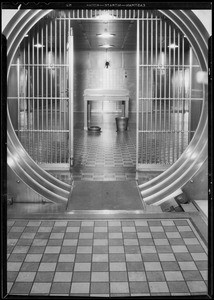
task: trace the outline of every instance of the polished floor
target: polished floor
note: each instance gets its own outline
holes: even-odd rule
[[[126,131],[117,132],[115,119],[116,115],[108,114],[93,114],[91,120],[91,126],[93,125],[101,127],[101,133],[96,133],[83,130],[83,123],[81,117],[79,122],[76,122],[74,129],[74,164],[70,171],[50,171],[50,173],[59,179],[68,183],[81,180],[86,181],[121,181],[138,180],[140,184],[148,181],[155,177],[162,172],[158,170],[141,172],[136,172],[136,122],[129,122],[128,130]]]
[[[179,295],[201,295],[207,293],[207,272],[208,268],[207,257],[207,248],[193,226],[189,219],[169,219],[121,219],[110,220],[105,218],[98,220],[50,220],[37,218],[36,220],[22,219],[8,219],[8,295],[59,296],[71,296],[112,297],[166,295],[174,296]]]

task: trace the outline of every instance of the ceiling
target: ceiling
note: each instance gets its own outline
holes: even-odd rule
[[[100,45],[108,44],[112,46],[109,50],[136,50],[136,33],[137,29],[136,25],[136,21],[110,21],[106,22],[98,21],[92,21],[76,20],[78,21],[73,21],[71,25],[73,28],[74,41],[74,45],[75,49],[84,50],[104,50]],[[98,35],[104,33],[102,32],[107,32],[114,35],[108,38],[103,38]]]

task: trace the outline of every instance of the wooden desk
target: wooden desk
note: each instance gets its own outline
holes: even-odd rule
[[[91,114],[90,102],[93,101],[121,101],[123,105],[124,109],[123,110],[123,115],[128,118],[129,106],[129,91],[126,89],[85,89],[84,94],[84,130],[88,130],[88,124],[90,121],[90,112]]]

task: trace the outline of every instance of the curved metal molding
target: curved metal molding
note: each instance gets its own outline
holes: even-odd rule
[[[193,138],[185,151],[177,161],[168,169],[160,175],[147,183],[139,186],[140,190],[145,202],[152,203],[159,201],[181,187],[190,180],[207,158],[208,149],[207,144],[208,138],[207,131],[208,115],[207,110],[208,103],[206,93],[200,120],[195,134]],[[206,30],[203,26],[198,18],[189,10],[185,11],[179,10],[158,10],[164,15],[170,19],[187,37],[195,52],[199,61],[202,70],[207,71],[208,65],[208,40],[209,36]],[[8,24],[3,32],[8,40],[8,68],[9,68],[16,51],[26,32],[37,22],[52,10],[23,10],[18,12]],[[51,190],[53,182],[56,184],[56,195],[58,187],[59,187],[68,191],[71,187],[65,185],[62,187],[62,183],[39,167],[29,156],[23,148],[14,131],[8,111],[8,138],[13,141],[14,147],[18,147],[22,149],[22,153],[20,156],[20,162],[21,166],[25,159],[26,163],[25,173],[31,174],[30,170],[33,169],[38,173],[38,178],[43,177],[46,179],[45,183],[48,187],[51,182],[49,190],[51,195]],[[43,186],[40,184],[41,192],[43,192]]]

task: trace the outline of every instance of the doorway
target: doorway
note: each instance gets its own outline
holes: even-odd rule
[[[106,142],[112,140],[122,147],[114,157],[109,155],[113,148],[111,143],[102,163],[98,160],[99,166],[108,179],[116,180],[120,177],[126,180],[135,178],[136,171],[149,170],[155,174],[167,168],[177,160],[189,143],[197,127],[203,99],[203,88],[192,79],[200,68],[195,55],[184,35],[166,18],[156,11],[110,11],[110,15],[104,11],[52,11],[42,19],[30,30],[31,38],[25,37],[21,43],[11,67],[10,83],[17,82],[17,89],[9,94],[9,104],[15,130],[25,148],[37,163],[47,170],[55,169],[61,170],[73,168],[73,176],[83,179],[97,178],[98,168],[93,172],[82,170],[87,167],[97,167],[95,161],[90,159],[106,153],[101,146],[106,147]],[[92,110],[92,121],[94,125],[100,125],[103,129],[100,135],[91,135],[87,132],[82,131],[81,126],[83,111],[83,95],[85,88],[105,88],[126,87],[130,91],[129,108],[129,131],[122,133],[116,133],[115,117],[121,114],[122,108],[120,104],[112,103],[93,103]],[[68,56],[68,35],[70,28],[74,30],[74,76],[72,81],[71,77]],[[112,34],[109,44],[109,48],[102,48],[108,40],[99,37],[103,32]],[[106,172],[108,168],[104,168],[105,164],[109,167],[121,167],[117,177],[111,172]],[[69,111],[70,97],[73,90],[74,100],[72,105],[74,114]],[[174,44],[174,49],[169,48],[169,43]],[[70,156],[71,151],[74,146],[74,154]],[[73,126],[69,122],[73,116]],[[71,130],[75,131],[72,139]],[[69,88],[73,82],[73,89]],[[124,167],[129,168],[126,173]],[[109,128],[104,131],[105,125]],[[32,48],[37,44],[37,49]],[[45,44],[40,43],[44,40]]]

